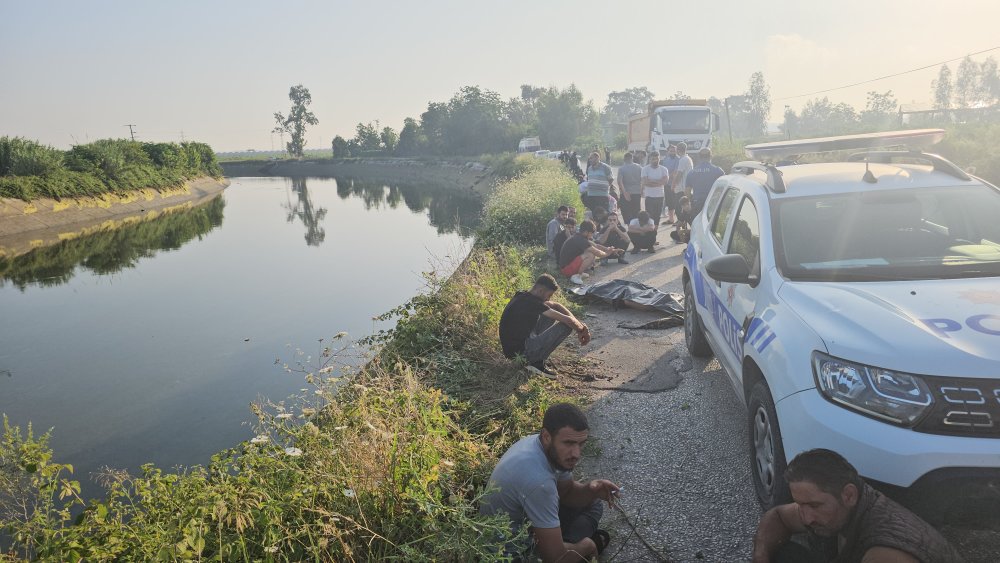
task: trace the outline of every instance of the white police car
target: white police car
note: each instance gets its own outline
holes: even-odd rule
[[[916,151],[859,153],[842,162],[774,165],[765,162],[813,152],[935,143],[943,137],[943,130],[919,130],[754,145],[745,151],[757,161],[738,163],[714,184],[702,212],[696,217],[684,256],[685,334],[691,355],[716,355],[747,407],[753,477],[759,500],[768,507],[789,499],[783,476],[786,460],[807,449],[822,447],[840,452],[868,479],[913,490],[937,488],[947,481],[1000,487],[1000,190],[938,156]]]

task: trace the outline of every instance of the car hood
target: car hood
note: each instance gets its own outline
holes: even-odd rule
[[[1000,378],[1000,281],[996,278],[853,283],[829,282],[785,282],[778,291],[779,297],[811,327],[823,341],[829,354],[844,359],[884,368],[921,374],[989,378]]]

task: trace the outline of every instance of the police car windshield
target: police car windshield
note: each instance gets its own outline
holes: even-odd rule
[[[876,281],[1000,276],[1000,192],[986,185],[863,192],[779,200],[774,216],[775,248],[778,267],[788,279],[807,281]]]
[[[708,109],[690,110],[680,110],[665,108],[657,112],[658,120],[657,127],[659,131],[663,133],[692,134],[706,134],[710,132],[710,126],[709,119],[710,113]]]

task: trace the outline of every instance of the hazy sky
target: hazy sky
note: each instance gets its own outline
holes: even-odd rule
[[[134,123],[140,140],[187,140],[205,141],[219,151],[278,146],[277,136],[271,134],[274,111],[288,112],[288,87],[300,83],[310,89],[319,125],[307,131],[308,148],[328,147],[333,135],[353,136],[355,123],[377,120],[398,130],[406,116],[419,117],[429,101],[445,101],[463,85],[478,85],[512,98],[523,84],[564,87],[573,83],[600,108],[610,91],[645,85],[661,98],[680,90],[696,98],[743,93],[753,71],[763,71],[774,98],[773,120],[779,120],[785,104],[798,110],[809,97],[781,99],[895,73],[1000,46],[1000,1],[812,0],[669,2],[661,0],[603,1],[343,1],[96,1],[0,0],[0,135],[25,136],[65,149],[76,142],[129,135],[125,124]],[[928,102],[936,68],[827,94],[832,99],[863,107],[867,90],[893,90],[901,104]],[[999,49],[974,59],[1000,56]]]

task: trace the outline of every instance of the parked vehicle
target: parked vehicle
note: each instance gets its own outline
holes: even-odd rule
[[[705,206],[692,223],[690,243],[684,253],[685,337],[688,350],[695,356],[715,355],[746,407],[753,481],[760,501],[767,508],[790,499],[783,475],[787,458],[819,446],[841,452],[868,480],[908,489],[910,499],[947,490],[940,498],[963,497],[978,486],[996,487],[1000,474],[1000,190],[941,157],[918,151],[869,151],[850,156],[846,162],[774,165],[812,152],[905,145],[922,147],[943,137],[943,130],[919,130],[753,145],[745,148],[752,161],[738,163],[713,185]]]
[[[711,146],[713,133],[719,129],[719,118],[708,106],[706,100],[662,100],[650,102],[646,113],[630,117],[628,127],[628,150],[665,151],[670,144],[676,144],[682,141],[686,143],[689,151],[696,151]]]
[[[537,151],[541,149],[541,145],[539,137],[528,137],[520,139],[517,153],[533,152]]]

